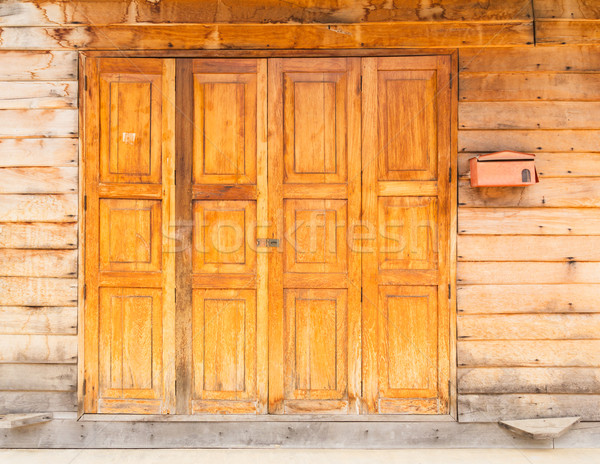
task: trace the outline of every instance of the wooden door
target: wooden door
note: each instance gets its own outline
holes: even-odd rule
[[[323,59],[272,59],[269,63],[269,206],[270,238],[280,241],[269,255],[269,412],[274,413],[357,413],[359,409],[360,387],[360,253],[353,237],[360,213],[360,58],[327,58]]]
[[[362,161],[363,167],[362,212],[365,229],[362,254],[363,310],[363,394],[369,413],[446,413],[448,409],[449,349],[449,295],[450,151],[451,92],[450,87],[450,57],[364,58],[362,64],[363,92],[363,125]]]
[[[266,60],[242,59],[208,59],[204,60],[179,60],[177,74],[178,130],[177,202],[178,234],[180,248],[177,260],[177,413],[266,413],[267,394],[267,255],[257,247],[257,238],[265,237],[267,216],[266,193]]]
[[[175,293],[173,244],[169,239],[169,228],[174,222],[174,61],[151,59],[88,59],[86,73],[88,80],[85,109],[85,250],[85,353],[84,358],[85,412],[174,413],[174,313]]]

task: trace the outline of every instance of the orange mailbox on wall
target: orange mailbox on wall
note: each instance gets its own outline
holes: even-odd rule
[[[532,185],[540,181],[535,166],[535,155],[511,151],[504,151],[485,155],[481,155],[470,159],[470,169],[471,187],[477,187],[521,186]]]

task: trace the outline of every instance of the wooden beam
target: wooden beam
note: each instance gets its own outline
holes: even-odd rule
[[[339,24],[334,22],[327,24],[203,24],[76,26],[52,27],[0,27],[0,48],[13,50],[96,49],[116,50],[121,49],[225,49],[229,48],[246,49],[329,49],[369,47],[378,48],[422,48],[532,45],[533,41],[533,21],[516,21],[494,22],[392,22]]]
[[[595,45],[600,42],[600,20],[535,20],[536,42],[537,45],[573,45],[590,44]]]
[[[52,414],[50,413],[43,414],[37,413],[32,413],[28,414],[10,414],[0,415],[0,429],[12,429],[31,425],[43,423],[52,420]]]

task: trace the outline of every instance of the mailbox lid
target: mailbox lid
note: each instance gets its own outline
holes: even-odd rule
[[[511,151],[504,151],[476,157],[470,159],[471,179],[471,187],[496,187],[523,186],[532,185],[540,181],[539,180],[535,166],[535,155]]]

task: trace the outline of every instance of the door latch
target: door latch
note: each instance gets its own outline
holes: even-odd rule
[[[279,246],[279,239],[262,238],[258,238],[256,243],[258,248],[259,247],[269,247],[278,248]]]

